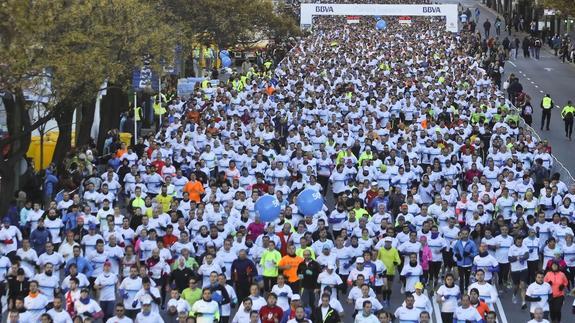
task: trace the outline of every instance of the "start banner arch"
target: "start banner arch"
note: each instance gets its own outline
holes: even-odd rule
[[[387,4],[326,4],[302,3],[301,6],[300,24],[302,28],[311,27],[313,20],[313,16],[330,15],[355,16],[442,16],[446,17],[446,30],[452,32],[458,32],[458,4],[424,5],[409,5]]]

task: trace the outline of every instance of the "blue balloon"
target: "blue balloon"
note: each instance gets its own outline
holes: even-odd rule
[[[299,193],[296,201],[299,212],[305,215],[313,215],[317,213],[322,210],[323,206],[323,198],[320,192],[313,189],[306,189]]]
[[[258,198],[254,206],[256,212],[260,217],[261,221],[265,222],[269,222],[273,221],[279,217],[281,209],[280,203],[276,197],[272,195],[265,195],[259,198]]]
[[[376,28],[377,30],[381,30],[386,29],[387,25],[387,24],[385,20],[378,20],[376,24]]]
[[[225,57],[221,59],[223,67],[227,68],[231,66],[232,65],[232,61],[231,58],[226,56],[227,57]]]
[[[226,50],[222,50],[219,55],[220,59],[223,59],[225,57],[229,57],[229,52]]]

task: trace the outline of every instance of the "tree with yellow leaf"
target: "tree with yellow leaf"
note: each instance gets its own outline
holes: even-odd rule
[[[0,212],[5,212],[18,182],[16,168],[29,147],[31,132],[53,117],[58,122],[59,136],[54,159],[59,162],[70,147],[72,117],[75,109],[81,109],[84,115],[93,115],[93,103],[103,81],[108,79],[108,95],[124,98],[127,106],[127,90],[130,86],[131,75],[134,68],[141,66],[145,55],[151,55],[158,63],[160,58],[171,59],[175,42],[171,36],[175,32],[170,24],[157,13],[154,2],[133,0],[85,0],[81,1],[53,0],[24,1],[20,0],[4,0],[0,6],[0,87],[7,117],[7,130],[0,139],[2,154],[0,161]],[[29,105],[24,98],[24,91],[38,79],[49,76],[51,83],[50,99],[44,104],[49,112],[42,118],[32,124],[28,113]],[[109,111],[111,119],[119,119],[119,111]],[[88,117],[85,123],[92,124]],[[90,138],[85,135],[79,137]]]
[[[544,6],[547,8],[555,9],[560,11],[560,15],[563,16],[575,16],[575,3],[571,0],[544,0]]]

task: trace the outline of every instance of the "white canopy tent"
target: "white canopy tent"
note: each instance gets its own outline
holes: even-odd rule
[[[300,24],[302,28],[311,27],[313,20],[313,16],[330,15],[370,16],[442,16],[446,17],[446,30],[452,32],[458,32],[458,8],[457,4],[428,5],[406,5],[392,4],[388,5],[370,4],[327,4],[301,3],[301,13]]]

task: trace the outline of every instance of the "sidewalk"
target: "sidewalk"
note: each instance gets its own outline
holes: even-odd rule
[[[500,17],[503,21],[503,16],[494,9],[488,7],[481,2],[481,0],[476,0],[475,2],[477,6],[481,8],[482,11],[487,11],[496,17]],[[553,48],[552,49],[545,40],[541,49],[551,55],[555,56],[555,52]],[[517,32],[513,31],[510,37],[517,37],[521,40],[530,34],[526,32]],[[509,35],[506,30],[502,30],[501,37],[505,37]],[[570,32],[569,37],[573,40],[575,40],[575,32]],[[571,63],[567,62],[565,63],[574,67],[575,67],[575,62]],[[482,27],[478,23],[477,30],[482,31]],[[556,56],[558,60],[560,59]]]

